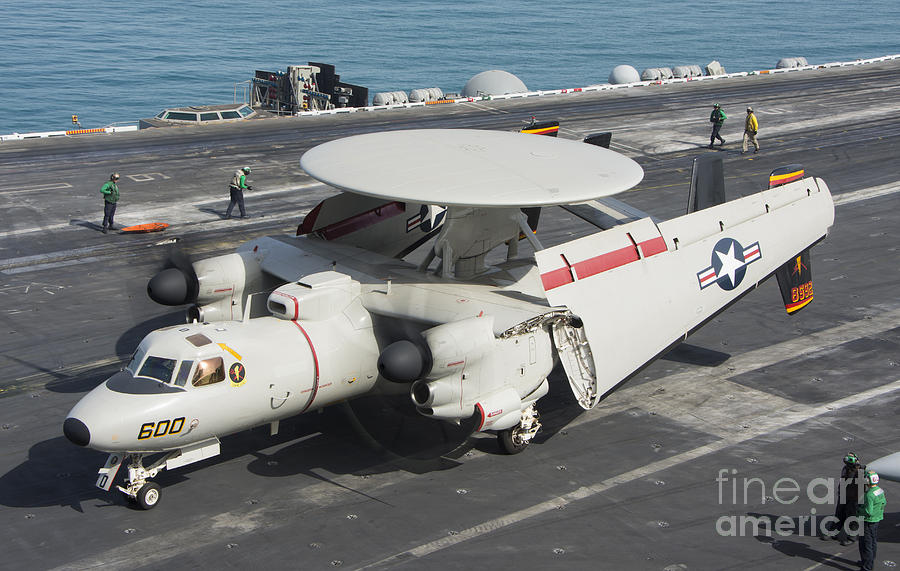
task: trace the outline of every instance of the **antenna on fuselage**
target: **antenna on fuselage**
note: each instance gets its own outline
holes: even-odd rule
[[[244,322],[250,320],[250,315],[252,304],[252,299],[254,294],[249,294],[246,303],[244,307],[243,315],[241,321]]]

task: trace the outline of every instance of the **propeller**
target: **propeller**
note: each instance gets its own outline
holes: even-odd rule
[[[474,428],[474,421],[464,421],[458,425],[434,420],[419,414],[410,396],[411,383],[427,376],[431,370],[433,361],[431,352],[421,332],[422,326],[400,319],[373,315],[373,323],[384,346],[376,363],[381,378],[371,392],[346,403],[344,410],[350,420],[350,424],[365,442],[396,460],[401,460],[406,470],[435,469],[435,465],[444,462],[441,457],[456,456],[454,451],[461,450],[460,455],[467,449],[466,444]]]
[[[147,294],[154,301],[162,305],[173,306],[195,303],[199,292],[199,281],[190,258],[181,248],[177,242],[170,246],[164,268],[153,277],[147,285]]]

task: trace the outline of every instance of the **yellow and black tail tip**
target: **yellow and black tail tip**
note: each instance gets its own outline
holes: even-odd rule
[[[808,248],[781,266],[776,272],[776,276],[787,314],[793,314],[807,306],[813,299],[814,295],[812,280],[810,260],[810,249]]]
[[[543,122],[533,122],[529,125],[521,130],[522,133],[545,135],[555,137],[558,135],[559,127],[559,121],[547,121]]]
[[[800,164],[791,164],[777,168],[770,172],[768,188],[774,188],[800,179],[804,177],[805,173],[803,166]]]

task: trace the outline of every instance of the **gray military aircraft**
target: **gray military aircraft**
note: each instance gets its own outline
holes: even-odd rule
[[[705,180],[711,168],[697,170],[687,214],[670,220],[656,220],[610,197],[636,185],[644,175],[638,163],[608,149],[571,140],[481,130],[412,130],[359,135],[322,144],[304,154],[300,164],[311,177],[344,191],[322,202],[303,220],[296,235],[253,239],[233,253],[191,263],[181,259],[154,277],[147,288],[151,298],[168,305],[190,304],[187,324],[154,331],[142,340],[128,365],[82,398],[64,420],[64,434],[76,444],[111,453],[96,485],[109,491],[120,467],[127,462],[127,477],[118,489],[147,510],[159,503],[160,487],[150,480],[162,470],[180,467],[219,454],[221,437],[264,424],[277,434],[280,420],[363,395],[383,385],[405,387],[418,412],[437,421],[474,421],[476,431],[494,431],[504,453],[520,453],[541,428],[536,402],[549,392],[548,374],[560,362],[579,405],[588,410],[641,368],[773,274],[777,274],[789,313],[813,299],[808,248],[826,236],[835,214],[827,184],[795,169],[773,178],[781,185],[726,203],[720,187]],[[545,249],[535,235],[535,208],[561,205],[598,226],[594,234]],[[403,260],[404,256],[427,242],[428,253],[419,265]],[[519,256],[520,238],[528,240],[535,253]]]
[[[890,480],[896,482],[900,482],[900,451],[892,454],[879,458],[871,462],[867,465],[867,469],[872,470],[879,474],[880,478]]]

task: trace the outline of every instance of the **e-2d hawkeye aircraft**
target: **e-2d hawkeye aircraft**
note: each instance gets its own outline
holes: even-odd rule
[[[117,488],[147,510],[158,503],[161,487],[149,480],[161,472],[219,454],[221,437],[267,423],[276,434],[279,420],[366,394],[380,385],[406,387],[418,412],[437,421],[474,422],[477,431],[496,431],[501,450],[513,454],[525,448],[541,427],[536,402],[549,392],[548,375],[558,361],[580,406],[588,410],[629,377],[771,275],[777,273],[789,313],[813,299],[808,248],[826,236],[835,214],[827,184],[796,169],[772,177],[782,185],[725,203],[720,161],[718,187],[696,171],[687,215],[664,221],[656,220],[610,197],[637,185],[644,173],[635,161],[608,149],[575,141],[506,132],[471,130],[411,130],[360,135],[325,143],[304,153],[300,165],[313,178],[344,191],[322,202],[305,217],[295,236],[256,238],[229,254],[173,267],[156,274],[147,287],[152,298],[168,305],[190,304],[188,323],[151,332],[139,345],[128,365],[82,398],[64,420],[64,434],[75,444],[111,453],[96,485],[109,491],[120,467],[129,460],[125,482]],[[533,232],[536,208],[560,205],[594,223],[601,231],[551,247],[543,247]],[[425,242],[429,253],[416,265],[402,257]],[[253,293],[266,295],[266,308],[254,315]],[[520,256],[517,248],[524,235],[535,252]],[[144,457],[161,455],[145,468]]]

